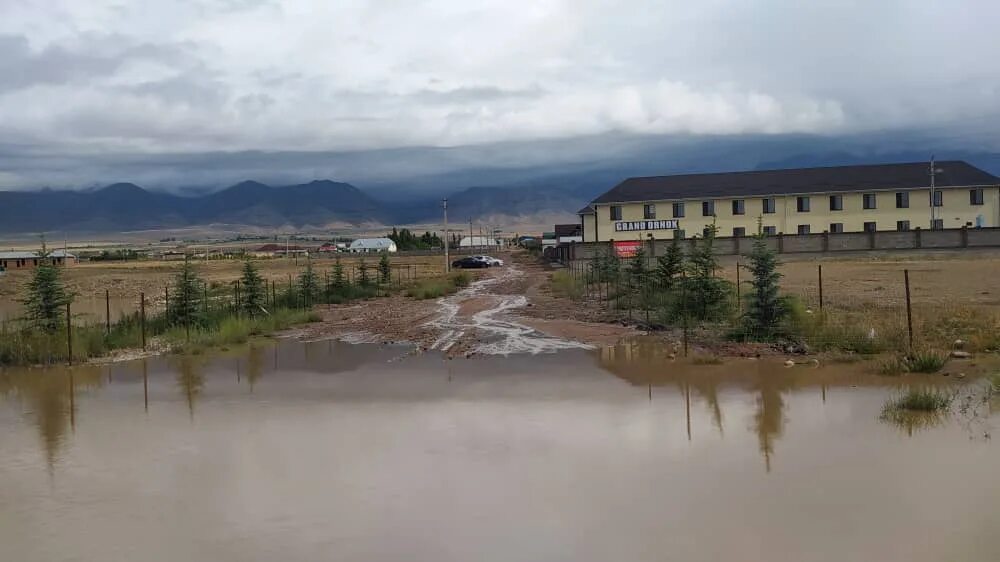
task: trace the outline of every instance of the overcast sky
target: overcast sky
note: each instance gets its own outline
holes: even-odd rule
[[[605,133],[646,134],[744,134],[809,133],[837,135],[910,128],[976,132],[978,143],[1000,129],[1000,3],[993,0],[738,1],[704,0],[476,0],[0,0],[0,188],[66,182],[64,171],[25,162],[58,154],[95,158],[229,151],[334,151],[414,146],[457,146],[495,142],[569,138]]]

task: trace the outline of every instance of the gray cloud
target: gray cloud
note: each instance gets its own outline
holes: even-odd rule
[[[990,62],[1000,56],[993,23],[1000,14],[1000,3],[971,0],[962,7],[930,0],[907,0],[792,3],[764,0],[737,3],[630,0],[541,0],[527,4],[493,0],[483,2],[371,0],[185,0],[177,2],[98,0],[9,1],[0,4],[0,138],[75,158],[101,158],[129,168],[128,153],[155,168],[148,176],[166,178],[160,164],[175,155],[235,153],[323,154],[417,146],[446,147],[618,135],[852,135],[880,131],[935,130],[985,147],[997,147],[996,125],[1000,123],[1000,72]],[[63,182],[59,159],[25,170],[25,160],[0,157],[0,180],[5,184]]]

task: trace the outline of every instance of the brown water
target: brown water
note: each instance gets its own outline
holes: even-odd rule
[[[884,561],[1000,561],[1000,447],[984,436],[991,424],[989,417],[952,416],[916,429],[879,422],[879,409],[901,381],[862,374],[855,368],[785,368],[769,362],[742,362],[718,366],[680,367],[644,345],[624,345],[598,352],[570,351],[552,355],[444,361],[433,354],[405,357],[403,348],[284,341],[215,357],[165,358],[130,364],[56,371],[7,371],[0,376],[0,560],[176,561],[180,560],[635,561],[655,560]],[[960,383],[935,377],[945,389]]]

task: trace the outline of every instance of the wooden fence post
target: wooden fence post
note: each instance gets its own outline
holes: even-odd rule
[[[145,352],[146,348],[146,324],[145,303],[145,299],[144,292],[140,292],[140,321],[141,343],[142,348]]]
[[[823,289],[823,282],[822,265],[818,265],[818,279],[819,301],[819,308],[821,312],[824,306]]]
[[[110,314],[110,300],[109,291],[107,288],[106,291],[106,333],[110,334],[111,329]]]
[[[905,291],[906,305],[907,323],[909,348],[912,353],[913,350],[913,327],[912,318],[911,295],[908,269],[904,269],[904,279]]]
[[[68,357],[68,363],[72,366],[73,360],[72,329],[71,318],[71,305],[68,301],[66,304],[66,331],[67,335]]]

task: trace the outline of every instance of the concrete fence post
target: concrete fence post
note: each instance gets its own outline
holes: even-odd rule
[[[869,236],[869,249],[870,249],[874,250],[876,246],[876,231],[873,229],[868,232]]]
[[[829,231],[824,230],[822,234],[822,252],[828,252],[829,250],[830,235]]]
[[[778,240],[778,253],[780,254],[784,252],[784,234],[783,232],[779,232],[777,236]]]
[[[916,227],[913,232],[914,232],[914,248],[918,249],[922,248],[922,231],[920,227]]]
[[[968,248],[968,227],[964,224],[961,229],[961,248]]]

